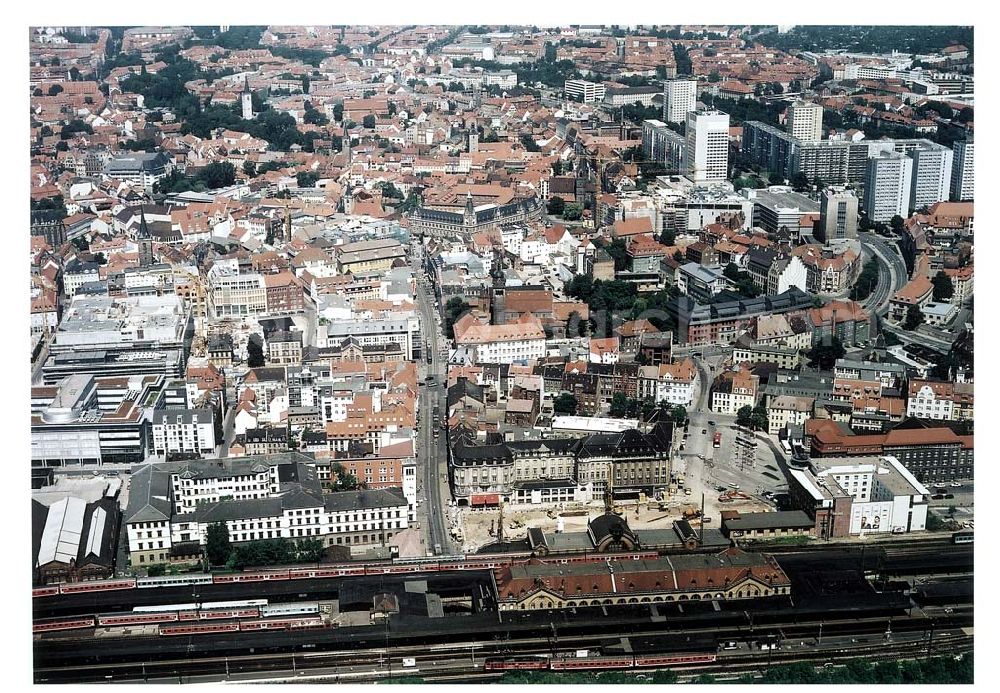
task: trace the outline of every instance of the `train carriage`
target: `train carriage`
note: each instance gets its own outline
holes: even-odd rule
[[[236,622],[229,623],[205,623],[165,626],[160,626],[159,630],[159,634],[164,636],[183,635],[193,635],[208,634],[228,632],[237,632],[240,628],[240,624]]]
[[[506,671],[529,670],[547,670],[549,667],[549,661],[547,657],[535,656],[527,656],[523,657],[497,658],[487,658],[484,665],[486,671]]]
[[[550,668],[554,671],[589,670],[632,668],[635,659],[631,656],[608,656],[606,657],[572,658],[560,659],[552,659]]]
[[[169,622],[174,622],[178,620],[178,613],[175,611],[161,612],[139,612],[108,614],[102,614],[97,616],[97,624],[100,626],[114,626],[145,625]]]
[[[123,579],[125,580],[101,581],[87,581],[75,583],[65,583],[60,586],[60,594],[69,594],[86,592],[109,591],[134,588],[136,584],[136,579]]]
[[[37,621],[33,623],[33,633],[39,633],[61,631],[93,628],[95,623],[95,619],[92,615],[87,617],[83,617]]]
[[[706,653],[702,654],[674,655],[637,655],[635,658],[635,667],[643,667],[673,666],[684,665],[701,664],[715,662],[717,658],[715,654]]]

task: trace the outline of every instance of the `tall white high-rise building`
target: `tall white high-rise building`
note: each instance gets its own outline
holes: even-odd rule
[[[907,218],[913,166],[914,160],[903,153],[884,151],[869,159],[865,179],[864,208],[870,221],[875,222],[889,222],[895,214]]]
[[[958,140],[953,143],[953,158],[951,182],[950,188],[951,200],[956,201],[966,201],[974,199],[974,140],[970,138],[965,140]]]
[[[683,166],[686,175],[696,182],[726,180],[728,173],[729,135],[729,115],[719,111],[693,111],[686,115],[685,148]]]
[[[947,201],[949,197],[953,165],[953,150],[930,141],[923,145],[910,151],[909,155],[913,160],[909,209],[914,210],[930,206],[940,201]]]
[[[816,142],[822,139],[823,128],[822,124],[823,112],[823,107],[818,104],[802,101],[797,101],[788,107],[786,117],[786,123],[787,131],[793,136],[804,142]]]
[[[664,83],[663,121],[668,122],[684,122],[688,113],[696,109],[697,97],[697,80],[669,80]]]

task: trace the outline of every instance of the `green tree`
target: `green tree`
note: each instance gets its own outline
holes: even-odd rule
[[[323,558],[325,553],[325,549],[321,540],[313,538],[299,539],[295,543],[294,548],[296,555],[296,562],[311,563],[319,563]]]
[[[666,246],[673,246],[676,241],[676,233],[669,229],[664,229],[660,235],[659,239],[660,243]]]
[[[547,207],[547,212],[551,215],[562,215],[565,210],[566,204],[563,198],[557,196],[553,196],[548,200]]]
[[[148,566],[147,571],[147,577],[154,577],[163,576],[166,572],[166,565],[161,563]]]
[[[810,183],[807,176],[801,172],[797,172],[791,177],[790,183],[795,191],[800,192],[804,192],[810,190]]]
[[[904,219],[899,215],[893,215],[890,221],[890,228],[897,233],[901,233],[904,228]]]
[[[232,548],[228,531],[225,522],[217,522],[209,525],[206,532],[206,555],[211,566],[220,566],[225,565],[228,561],[232,552]]]
[[[670,410],[670,415],[673,422],[679,426],[683,426],[688,419],[688,412],[682,405],[676,405]]]
[[[772,172],[769,176],[769,181],[770,185],[783,185],[785,181],[784,177],[778,173]]]
[[[354,475],[350,473],[339,463],[334,463],[331,468],[331,474],[330,489],[336,492],[343,491],[352,491],[357,489],[359,485],[358,479]]]
[[[199,171],[197,175],[198,180],[202,181],[208,189],[214,189],[226,187],[232,185],[235,181],[235,168],[230,162],[213,162]]]
[[[918,305],[912,303],[907,310],[903,325],[904,330],[913,330],[924,321],[924,316]]]
[[[810,365],[818,367],[823,370],[829,370],[833,367],[837,359],[843,358],[847,351],[838,337],[833,336],[828,343],[820,342],[813,346],[807,353],[809,359]]]
[[[313,124],[319,126],[324,126],[329,124],[329,120],[325,114],[311,106],[310,102],[305,102],[310,105],[305,110],[303,121],[308,124]]]
[[[578,337],[584,336],[586,329],[586,322],[582,320],[581,314],[577,311],[572,311],[567,319],[566,326],[566,334],[567,338]]]
[[[582,217],[583,207],[580,203],[572,203],[566,205],[562,214],[562,218],[567,221],[573,221],[578,220]]]
[[[265,363],[262,341],[260,336],[256,334],[252,334],[249,339],[247,345],[248,359],[247,363],[250,368],[264,367]]]
[[[933,289],[933,301],[944,301],[950,299],[954,294],[954,287],[953,282],[949,276],[943,271],[939,271],[932,279]]]
[[[296,181],[299,188],[310,188],[314,187],[319,179],[319,174],[311,171],[307,171],[305,172],[301,172],[296,175]]]
[[[257,173],[256,168],[254,162],[250,160],[245,160],[242,167],[243,172],[247,177],[251,178],[255,177]]]
[[[376,124],[376,118],[373,114],[368,114],[363,117],[362,122],[363,127],[367,129],[373,129]]]
[[[332,107],[332,111],[334,118],[335,122],[341,122],[343,119],[343,112],[344,108],[342,103],[337,103]]]
[[[555,414],[574,415],[577,413],[578,402],[575,395],[564,391],[555,397],[553,404]]]
[[[747,427],[751,426],[751,419],[754,408],[749,405],[744,405],[737,410],[736,421],[737,425]]]
[[[850,293],[850,300],[863,301],[869,296],[877,285],[879,276],[877,259],[872,256],[864,265],[863,269]]]
[[[609,416],[613,418],[625,418],[628,414],[629,404],[629,400],[625,394],[621,393],[614,393],[610,405]]]
[[[749,422],[751,428],[755,430],[767,430],[768,426],[768,413],[766,408],[762,405],[757,405],[752,410]]]
[[[445,308],[445,324],[447,336],[454,340],[454,324],[466,311],[468,307],[462,297],[452,297],[447,302]]]

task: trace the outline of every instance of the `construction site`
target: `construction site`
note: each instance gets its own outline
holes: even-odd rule
[[[735,426],[721,425],[703,434],[693,429],[687,448],[690,452],[677,456],[672,463],[672,483],[661,500],[646,498],[614,501],[614,510],[623,516],[634,531],[670,529],[674,521],[686,520],[696,529],[704,522],[706,527],[719,527],[721,511],[763,512],[776,510],[774,496],[787,490],[784,474],[772,448],[762,442],[748,429]],[[597,498],[587,503],[532,504],[505,504],[502,510],[504,540],[509,541],[524,539],[528,528],[539,528],[548,533],[586,531],[588,520],[605,512],[605,502]],[[468,553],[497,541],[502,509],[497,507],[462,508],[449,508],[449,522],[452,539]],[[719,448],[712,447],[716,431],[719,435]]]

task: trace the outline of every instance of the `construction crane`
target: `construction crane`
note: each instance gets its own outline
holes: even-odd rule
[[[193,274],[185,272],[183,274],[189,284],[193,286],[193,296],[189,291],[188,298],[192,303],[193,312],[195,320],[195,334],[192,346],[193,355],[204,356],[207,352],[207,298],[203,280],[200,274]]]

